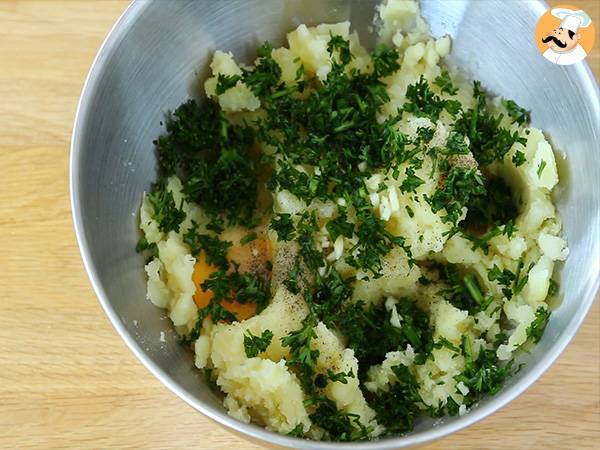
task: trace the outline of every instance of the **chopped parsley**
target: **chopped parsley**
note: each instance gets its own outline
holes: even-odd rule
[[[236,301],[243,304],[252,303],[256,305],[256,312],[260,313],[267,305],[271,297],[270,283],[259,276],[249,273],[239,273],[235,266],[233,271],[222,268],[210,274],[209,278],[198,287],[203,291],[211,291],[213,296],[208,305],[198,310],[198,317],[195,325],[190,333],[181,340],[185,343],[193,342],[200,336],[203,320],[210,316],[213,323],[224,322],[233,322],[237,320],[236,316],[222,305],[222,301]]]
[[[293,267],[288,273],[283,283],[284,283],[288,290],[294,294],[298,294],[301,290],[300,285],[301,279],[300,264],[297,259]]]
[[[516,167],[518,167],[522,165],[526,162],[526,158],[524,153],[520,150],[516,150],[515,154],[512,157],[512,161]]]
[[[443,281],[448,287],[442,290],[441,293],[446,300],[458,309],[465,310],[471,314],[475,314],[480,311],[485,311],[494,299],[491,295],[484,295],[477,279],[472,273],[462,273],[457,265],[448,264],[446,265],[438,265],[434,268],[437,270],[440,281]]]
[[[186,244],[190,247],[191,254],[196,257],[204,250],[207,264],[226,268],[230,265],[227,260],[227,253],[232,244],[230,241],[221,241],[218,237],[207,234],[201,234],[197,232],[198,228],[198,224],[192,221],[192,227],[184,234],[183,239]]]
[[[447,70],[443,70],[441,74],[435,79],[434,84],[440,88],[441,92],[444,92],[450,95],[456,95],[458,92],[458,88],[454,87],[454,85]]]
[[[356,414],[342,412],[337,409],[336,403],[332,400],[324,396],[317,396],[304,403],[313,411],[308,415],[312,422],[326,432],[330,440],[339,441],[358,441],[368,439],[369,435],[373,430],[372,427],[366,427],[360,421],[360,416]]]
[[[350,50],[350,46],[348,41],[341,36],[337,35],[333,36],[332,34],[327,46],[327,50],[334,60],[334,63],[339,66],[342,67],[350,63],[354,56],[352,54]],[[337,50],[337,58],[340,62],[335,62],[334,54]]]
[[[249,330],[244,336],[244,347],[246,355],[249,358],[255,357],[259,354],[267,350],[267,349],[270,344],[273,337],[273,333],[269,330],[264,330],[260,336],[255,336]]]
[[[439,339],[434,343],[434,348],[446,348],[458,354],[461,352],[460,348],[451,343],[451,342],[442,336],[442,337],[437,338]]]
[[[509,99],[502,99],[501,103],[505,107],[510,118],[515,122],[520,125],[526,125],[530,123],[531,119],[529,111],[521,107],[515,102]]]
[[[269,96],[275,87],[280,87],[281,68],[272,57],[272,46],[269,42],[265,42],[262,46],[257,49],[258,65],[252,70],[243,69],[243,81],[253,92],[258,97],[262,99]]]
[[[149,251],[150,256],[154,257],[158,257],[158,246],[154,243],[149,243],[145,237],[141,237],[138,241],[136,245],[136,252],[140,253],[145,251]]]
[[[317,277],[310,295],[305,297],[312,311],[328,326],[333,327],[341,310],[349,301],[352,295],[353,290],[352,286],[353,278],[344,278],[334,267],[329,266],[323,276]]]
[[[529,266],[527,273],[523,274],[524,261],[520,258],[518,265],[513,286],[513,292],[515,296],[520,293],[528,282],[528,274],[534,264],[532,262]]]
[[[545,160],[541,160],[536,171],[538,178],[541,178],[541,176],[547,164]]]
[[[509,238],[515,229],[513,221],[517,216],[518,210],[514,201],[512,191],[504,181],[500,178],[493,178],[487,180],[484,193],[470,197],[467,207],[468,209],[466,218],[462,224],[462,227],[466,232],[464,236],[473,241],[475,247],[480,247],[487,254],[488,246],[488,241],[494,237],[505,233]]]
[[[194,343],[200,336],[204,320],[209,317],[215,323],[222,322],[232,322],[236,320],[236,316],[231,312],[224,308],[222,304],[218,301],[211,301],[208,306],[198,310],[198,316],[195,325],[189,333],[181,338],[182,344],[188,345]]]
[[[241,245],[245,245],[257,239],[258,236],[256,232],[252,232],[248,234],[241,239],[240,238],[240,243]]]
[[[283,241],[289,241],[294,238],[295,226],[290,214],[283,213],[276,216],[271,220],[270,228],[274,230],[277,234],[278,240]]]
[[[241,79],[241,75],[229,75],[219,74],[218,77],[216,89],[216,94],[218,95],[222,94],[231,88],[237,85],[237,84]]]
[[[392,313],[383,306],[371,306],[367,307],[361,302],[345,307],[340,313],[336,321],[340,330],[348,340],[348,346],[353,349],[359,362],[359,375],[371,365],[380,364],[388,352],[404,349],[409,343],[418,354],[416,360],[424,363],[433,346],[432,338],[428,315],[422,311],[410,300],[402,299],[395,306],[397,312],[402,319],[400,329],[393,326],[390,321]]]
[[[408,166],[405,171],[405,178],[402,182],[400,189],[403,192],[415,192],[417,187],[425,183],[422,179],[415,175],[414,169],[410,166]]]
[[[316,217],[314,212],[304,212],[299,219],[297,226],[297,237],[296,241],[300,248],[300,254],[306,267],[312,272],[316,272],[320,268],[325,266],[325,262],[323,254],[316,248],[313,236],[315,232],[319,230]]]
[[[402,247],[411,259],[410,250],[404,245],[405,241],[403,237],[394,235],[385,228],[385,221],[368,212],[357,212],[358,225],[355,231],[358,241],[350,250],[350,255],[345,260],[350,266],[370,271],[376,279],[381,276],[382,266],[381,258],[390,252],[394,246],[398,246]],[[358,255],[353,255],[356,250]]]
[[[458,113],[460,109],[460,102],[453,100],[444,100],[437,95],[431,90],[428,82],[422,75],[416,83],[408,86],[405,96],[407,100],[403,107],[404,111],[409,112],[419,117],[428,117],[433,123],[437,122],[442,111],[445,110],[454,115]]]
[[[315,379],[315,383],[317,387],[322,388],[326,387],[329,382],[339,382],[343,384],[348,384],[348,378],[355,378],[355,374],[351,370],[346,373],[343,372],[335,373],[330,369],[328,369],[327,373],[322,373],[317,375]]]
[[[526,331],[527,337],[532,339],[533,343],[537,343],[541,338],[544,330],[550,315],[550,312],[544,307],[540,306],[536,311],[534,319],[528,327]]]
[[[354,225],[347,221],[347,215],[344,211],[336,218],[331,220],[326,224],[326,228],[329,234],[331,241],[335,242],[338,237],[341,236],[348,238],[351,238],[354,232]]]
[[[302,438],[304,437],[304,427],[302,424],[298,424],[289,432],[287,434],[288,436]]]
[[[459,167],[453,167],[449,172],[442,187],[437,189],[431,198],[428,198],[432,211],[436,213],[445,209],[446,215],[442,216],[442,220],[450,223],[456,226],[460,219],[464,207],[468,205],[474,197],[483,196],[486,192],[483,180],[477,170]]]
[[[497,358],[495,350],[481,347],[477,359],[474,358],[471,340],[468,336],[463,335],[461,346],[462,353],[465,359],[465,371],[455,377],[456,381],[461,382],[469,389],[469,393],[464,396],[464,402],[468,406],[473,404],[486,394],[494,395],[500,390],[505,380],[518,371],[520,367],[515,368],[512,360],[503,364]]]
[[[388,392],[382,392],[380,395],[376,396],[369,402],[376,412],[378,423],[385,426],[388,433],[402,433],[410,431],[414,428],[414,422],[420,413],[420,409],[419,405],[423,404],[419,391],[419,385],[415,377],[411,372],[409,368],[401,364],[391,368],[397,379]]]
[[[188,199],[199,204],[208,215],[213,216],[225,215],[230,223],[246,225],[250,224],[256,204],[257,180],[257,169],[255,161],[250,156],[250,151],[254,141],[254,131],[250,126],[233,124],[227,120],[216,102],[207,100],[200,104],[193,100],[189,100],[167,116],[166,125],[167,134],[161,136],[155,141],[161,178],[177,174],[182,178],[184,186],[183,190]],[[222,80],[225,85],[221,84],[223,90],[231,83]]]
[[[465,136],[458,132],[454,131],[449,134],[449,136],[446,145],[445,151],[449,155],[454,155],[469,154],[469,148],[465,140]]]
[[[396,49],[389,48],[379,43],[372,54],[373,68],[374,73],[377,78],[388,76],[396,71],[400,68],[399,59],[399,55]]]
[[[488,271],[488,281],[495,281],[502,286],[502,291],[505,297],[509,300],[512,298],[513,294],[512,286],[514,282],[515,278],[515,274],[509,270],[505,269],[501,270],[497,265],[494,265],[493,268]]]
[[[147,197],[153,209],[152,217],[158,224],[160,231],[167,233],[171,231],[179,232],[180,225],[185,220],[186,216],[185,212],[181,209],[181,205],[178,207],[175,203],[173,193],[162,186],[157,185],[153,191]]]
[[[504,115],[494,115],[489,108],[487,99],[485,93],[481,88],[480,82],[475,81],[473,85],[473,95],[475,102],[474,107],[462,112],[458,117],[454,127],[455,130],[469,137],[470,141],[470,148],[475,158],[481,166],[486,166],[495,161],[502,161],[514,143],[518,143],[525,144],[526,139],[519,136],[519,131],[512,131],[500,126]]]
[[[316,361],[319,355],[319,351],[311,349],[311,340],[317,337],[314,329],[316,321],[313,315],[309,314],[305,319],[302,328],[292,332],[281,339],[282,346],[290,348],[291,358],[287,358],[286,365],[295,370],[298,377],[306,393],[310,395],[314,393],[316,389],[314,383],[315,369]]]

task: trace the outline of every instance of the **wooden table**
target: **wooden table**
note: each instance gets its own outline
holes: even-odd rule
[[[75,108],[86,73],[103,38],[126,5],[127,0],[52,0],[24,1],[0,0],[0,225],[0,444],[0,448],[174,448],[235,449],[260,448],[234,435],[193,410],[158,382],[124,345],[99,306],[82,265],[72,227],[68,187],[69,144]],[[424,448],[431,449],[454,448],[468,449],[591,448],[600,440],[600,306],[597,301],[582,328],[559,360],[532,388],[505,408],[477,425]],[[569,0],[589,11],[600,29],[599,3]],[[598,41],[593,61],[598,74],[598,52],[600,45]]]

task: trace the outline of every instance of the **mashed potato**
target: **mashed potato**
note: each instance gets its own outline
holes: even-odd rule
[[[147,247],[156,250],[146,266],[148,300],[165,310],[182,336],[191,336],[197,367],[205,370],[224,394],[224,404],[230,415],[244,422],[256,422],[271,430],[319,439],[375,438],[391,429],[377,402],[386,396],[405,394],[419,410],[464,414],[475,398],[465,374],[474,374],[473,362],[494,361],[494,371],[542,331],[555,263],[565,260],[569,253],[550,193],[559,181],[553,150],[540,130],[526,126],[526,122],[510,121],[512,105],[497,99],[492,103],[514,141],[502,157],[484,166],[474,158],[469,136],[453,141],[458,119],[449,106],[434,117],[416,113],[406,106],[409,88],[427,81],[435,96],[460,103],[463,112],[477,107],[472,85],[448,74],[442,60],[450,51],[450,38],[432,38],[414,0],[386,0],[379,9],[380,39],[397,51],[399,68],[380,78],[387,100],[378,111],[377,121],[383,123],[400,112],[401,119],[392,126],[410,142],[419,142],[424,156],[456,144],[468,150],[444,161],[450,166],[441,171],[438,159],[425,156],[416,162],[411,157],[390,169],[371,170],[364,183],[367,208],[392,236],[402,236],[402,242],[381,256],[381,270],[376,276],[351,261],[359,255],[360,237],[357,231],[346,235],[332,232],[326,225],[346,206],[348,198],[308,201],[283,186],[272,191],[272,215],[294,218],[308,211],[315,220],[314,247],[324,255],[325,264],[302,282],[308,285],[332,268],[353,283],[347,303],[388,317],[389,330],[405,330],[416,316],[400,308],[408,298],[426,315],[432,348],[418,350],[406,330],[403,345],[380,356],[378,362],[362,367],[360,349],[333,321],[306,324],[314,309],[288,280],[302,245],[281,240],[273,230],[263,233],[273,263],[269,270],[272,295],[264,309],[243,319],[214,321],[202,314],[195,271],[202,263],[190,244],[190,230],[208,231],[209,218],[176,175],[169,177],[165,188],[185,217],[176,228],[166,232],[156,214],[156,201],[145,195],[139,219]],[[343,56],[341,50],[334,55],[329,47],[333,35],[344,39],[354,57],[342,68],[348,76],[373,73],[376,66],[348,22],[310,27],[301,25],[287,35],[288,46],[272,50],[272,59],[280,68],[279,82],[290,89],[303,79],[325,84]],[[509,222],[499,224],[479,241],[456,229],[457,225],[469,220],[469,208],[463,205],[456,213],[456,222],[449,220],[450,206],[435,210],[433,201],[454,167],[471,167],[476,178],[484,175],[507,185],[517,210]],[[210,66],[213,75],[204,82],[205,91],[233,121],[264,114],[256,85],[243,80],[248,68],[236,63],[232,54],[216,51]],[[285,340],[304,330],[312,333],[301,357],[311,365],[318,395],[308,392],[297,350]],[[328,406],[336,410],[334,417],[360,434],[333,434],[320,418]],[[253,356],[248,356],[248,338],[266,336],[267,331],[273,337]],[[407,373],[416,387],[412,398],[398,388],[404,381],[398,373]],[[318,180],[320,168],[297,165],[298,172]],[[443,88],[439,77],[450,77],[455,90]],[[263,142],[262,153],[273,154],[275,147]],[[348,208],[347,221],[357,221],[357,212]],[[272,164],[281,169],[284,160],[278,155]],[[231,85],[223,92],[219,83],[231,79]],[[475,299],[479,304],[469,306],[464,299]],[[310,272],[300,264],[296,273]],[[458,282],[451,275],[453,269],[459,274]],[[314,397],[325,398],[315,407]]]

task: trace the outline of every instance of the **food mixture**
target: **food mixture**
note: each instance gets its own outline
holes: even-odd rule
[[[231,416],[287,435],[324,440],[361,440],[410,431],[420,416],[462,415],[483,396],[495,394],[519,367],[513,358],[540,339],[549,316],[547,300],[558,291],[552,276],[555,264],[569,254],[550,193],[559,181],[553,151],[541,131],[529,126],[530,113],[509,99],[489,97],[479,82],[471,82],[442,64],[452,45],[449,37],[432,38],[414,0],[389,0],[378,9],[381,43],[369,54],[348,22],[299,27],[287,35],[287,47],[274,49],[268,42],[261,46],[251,67],[237,63],[231,53],[215,51],[203,101],[188,100],[167,117],[166,132],[155,141],[159,165],[159,178],[142,202],[140,250],[147,255],[148,297],[157,307],[166,308],[183,342],[195,351],[195,364],[224,396],[224,405]]]

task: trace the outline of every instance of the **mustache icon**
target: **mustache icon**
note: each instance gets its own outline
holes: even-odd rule
[[[545,43],[552,41],[559,47],[562,48],[564,48],[568,45],[557,38],[555,36],[551,36],[551,35],[544,38],[542,38],[542,42]]]

